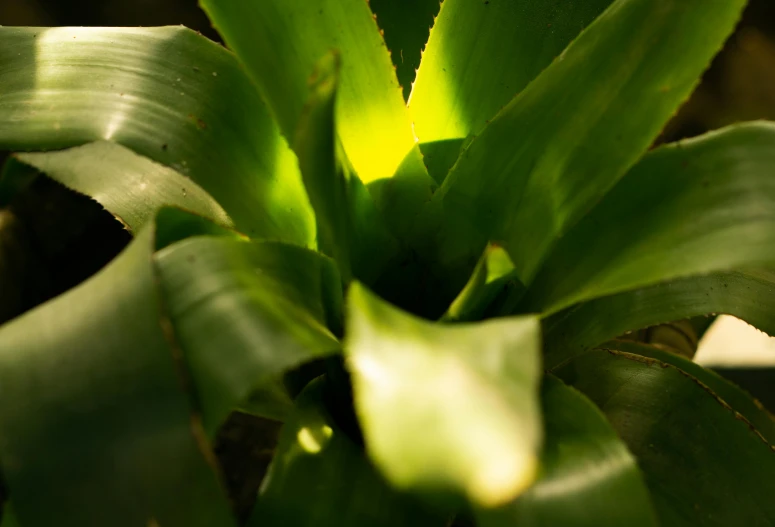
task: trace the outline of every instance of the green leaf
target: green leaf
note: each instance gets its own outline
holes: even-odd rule
[[[441,182],[456,160],[464,139],[479,133],[491,119],[557,57],[572,40],[610,4],[613,0],[589,0],[581,2],[570,2],[566,0],[445,0],[432,29],[412,93],[409,107],[429,170],[436,181]],[[386,37],[390,43],[390,31],[386,29]]]
[[[729,314],[745,320],[759,329],[771,335],[775,335],[775,321],[772,315],[775,311],[775,273],[769,270],[755,270],[724,272],[673,280],[584,302],[552,315],[543,321],[545,367],[550,369],[584,351],[627,332],[691,317],[715,313]]]
[[[115,143],[102,141],[66,150],[47,153],[16,154],[16,159],[44,173],[49,177],[75,191],[92,197],[115,216],[133,233],[139,232],[143,226],[154,218],[156,212],[165,205],[186,210],[209,219],[225,227],[233,227],[232,221],[218,203],[194,182],[175,171],[136,154],[132,151]]]
[[[542,407],[545,420],[545,443],[541,458],[542,470],[536,483],[514,502],[493,511],[478,511],[476,524],[480,527],[544,526],[583,527],[657,526],[656,518],[650,503],[649,494],[635,460],[601,412],[583,395],[551,376],[546,376],[542,388]]]
[[[296,406],[281,432],[277,451],[260,491],[254,511],[248,523],[249,527],[280,525],[291,527],[306,527],[331,526],[344,527],[443,526],[447,523],[445,518],[436,518],[421,508],[410,498],[402,495],[391,489],[369,462],[362,449],[347,436],[326,411],[325,402],[328,398],[325,381],[317,378],[304,390],[297,400]]]
[[[366,184],[392,232],[399,237],[407,237],[413,231],[415,215],[430,198],[433,182],[427,173],[411,127],[411,122],[386,47],[367,3],[363,0],[270,0],[246,3],[242,0],[201,0],[201,4],[227,43],[239,56],[269,105],[286,137],[294,137],[309,95],[308,79],[321,57],[335,48],[343,59],[337,96],[336,113],[337,132],[346,155],[360,179]]]
[[[475,321],[483,319],[488,309],[499,296],[507,296],[513,298],[517,298],[524,292],[524,288],[518,280],[512,263],[507,253],[503,248],[493,245],[488,245],[478,263],[468,282],[455,299],[441,319],[446,322],[455,321]]]
[[[552,313],[581,301],[687,276],[753,266],[775,260],[775,180],[772,176],[775,163],[775,124],[757,123],[733,127],[695,139],[663,147],[647,155],[605,198],[591,213],[560,241],[532,285],[524,302],[524,310]]]
[[[230,510],[217,481],[212,454],[184,386],[185,371],[165,329],[169,323],[158,306],[151,258],[153,250],[192,234],[212,232],[211,224],[172,209],[162,210],[156,224],[146,227],[126,250],[106,268],[79,287],[0,327],[0,399],[14,404],[0,404],[0,459],[21,525],[110,525],[135,527],[156,522],[160,525],[233,526]]]
[[[493,507],[510,500],[528,487],[535,477],[541,437],[538,389],[540,377],[538,320],[534,317],[509,318],[472,325],[442,325],[421,320],[392,307],[357,284],[352,284],[348,299],[348,331],[344,347],[348,368],[352,375],[356,411],[362,427],[369,455],[391,483],[398,488],[436,495],[464,496],[476,504]]]
[[[267,0],[259,2],[245,2],[241,0],[201,0],[201,4],[231,49],[235,51],[260,89],[287,138],[294,136],[309,94],[308,80],[318,60],[332,49],[337,49],[343,58],[336,113],[337,129],[348,157],[364,183],[391,177],[415,144],[408,115],[386,47],[367,3],[362,0]]]
[[[707,387],[738,413],[746,419],[771,443],[775,442],[775,418],[757,401],[750,395],[737,386],[720,375],[678,355],[651,345],[638,342],[622,340],[618,340],[601,345],[601,349],[613,349],[618,351],[640,355],[651,358],[676,367],[690,375]]]
[[[688,373],[667,363],[637,355],[613,351],[591,351],[555,371],[558,376],[581,391],[599,406],[637,459],[651,493],[652,500],[662,525],[678,526],[767,525],[775,516],[775,482],[771,476],[775,470],[775,451],[746,420],[737,414],[706,386]]]
[[[371,9],[376,16],[378,24],[384,33],[384,38],[391,53],[392,60],[395,67],[398,81],[402,88],[405,100],[409,97],[415,77],[417,69],[420,65],[422,51],[426,44],[435,15],[439,12],[440,0],[370,0],[369,4]]]
[[[250,242],[209,237],[186,240],[159,252],[155,257],[163,299],[177,343],[182,350],[200,401],[204,429],[211,438],[231,411],[246,399],[253,390],[278,388],[282,395],[282,374],[304,362],[340,351],[340,344],[332,332],[341,332],[342,304],[341,281],[334,262],[310,250],[276,242]],[[283,409],[272,406],[283,401],[274,397],[251,400],[250,412],[278,419],[284,418]]]
[[[464,152],[433,200],[442,200],[449,233],[440,237],[444,244],[438,257],[449,266],[462,259],[461,255],[479,254],[487,241],[501,242],[509,251],[522,282],[529,285],[552,243],[578,221],[643,154],[667,121],[696,85],[698,78],[733,29],[746,2],[742,0],[618,0],[590,25],[552,64],[502,110]]]
[[[272,238],[308,246],[314,243],[314,216],[307,200],[295,158],[266,109],[259,94],[232,54],[220,46],[183,27],[147,28],[0,28],[0,148],[10,150],[53,150],[101,140],[114,141],[191,178],[222,206],[239,230],[252,237]]]

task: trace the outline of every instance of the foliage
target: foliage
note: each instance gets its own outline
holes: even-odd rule
[[[0,207],[14,204],[42,175],[103,205],[134,237],[125,251],[82,284],[0,327],[0,464],[9,491],[2,526],[238,526],[212,444],[235,410],[284,423],[274,457],[245,525],[444,525],[463,521],[482,526],[765,525],[775,521],[774,418],[742,390],[669,350],[614,338],[630,330],[709,313],[732,313],[772,334],[775,240],[775,124],[760,122],[732,126],[688,141],[650,148],[734,28],[745,0],[444,0],[444,4],[353,0],[201,0],[229,50],[185,28],[0,28],[0,149],[17,151],[0,176]],[[17,225],[0,214],[0,285],[21,252]]]

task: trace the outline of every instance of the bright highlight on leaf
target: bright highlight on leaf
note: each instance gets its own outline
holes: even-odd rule
[[[345,343],[345,355],[353,380],[356,410],[361,422],[369,454],[390,481],[400,488],[422,491],[439,491],[462,495],[487,508],[508,501],[526,489],[536,476],[541,434],[537,392],[540,374],[538,321],[535,317],[520,317],[472,325],[446,326],[420,320],[385,303],[358,284],[353,284],[348,297],[348,331]]]

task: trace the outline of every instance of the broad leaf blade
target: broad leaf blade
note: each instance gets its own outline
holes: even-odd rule
[[[762,264],[775,260],[775,180],[772,176],[775,163],[775,124],[757,123],[733,127],[695,139],[663,147],[651,153],[629,172],[604,200],[556,246],[525,298],[525,310],[551,313],[581,301],[682,277]]]
[[[258,2],[245,2],[241,0],[201,0],[202,5],[227,43],[238,55],[257,84],[287,137],[293,137],[308,97],[307,80],[314,70],[316,62],[332,49],[337,49],[343,58],[337,112],[337,129],[349,158],[364,183],[391,177],[415,145],[410,122],[388,53],[367,3],[362,0],[269,0]]]
[[[554,240],[574,225],[645,152],[670,116],[690,93],[705,67],[732,31],[746,0],[618,0],[589,26],[561,56],[505,107],[467,148],[434,199],[443,199],[447,223],[462,235],[447,237],[441,259],[452,259],[459,252],[481,251],[487,241],[499,241],[508,249],[523,283],[529,284]]]
[[[488,507],[504,503],[526,489],[534,480],[541,437],[538,403],[539,361],[539,339],[537,319],[530,317],[514,318],[471,325],[442,325],[420,320],[385,303],[355,283],[350,289],[348,301],[348,332],[345,343],[346,362],[353,378],[355,404],[370,457],[397,488],[442,495],[464,496],[474,503]]]
[[[622,340],[617,340],[602,345],[599,349],[612,349],[628,353],[636,354],[651,358],[676,367],[692,376],[706,386],[716,395],[747,420],[771,443],[775,443],[775,418],[756,400],[750,395],[734,384],[720,375],[674,353],[659,348],[655,346],[637,342]]]
[[[268,113],[256,89],[228,50],[182,27],[155,28],[0,28],[0,148],[25,151],[61,149],[101,140],[114,141],[192,178],[223,207],[240,230],[250,236],[266,237],[309,246],[314,242],[314,217],[306,197],[295,158]]]
[[[432,176],[440,183],[456,160],[464,139],[478,132],[517,94],[559,55],[571,41],[610,4],[612,0],[589,0],[581,2],[562,0],[492,0],[488,1],[444,0],[430,35],[412,92],[409,105],[418,137]],[[389,42],[390,32],[385,30]]]
[[[226,417],[256,389],[278,384],[282,394],[282,374],[303,363],[338,351],[341,346],[331,330],[340,332],[342,323],[341,279],[332,261],[310,250],[275,242],[248,242],[210,237],[186,240],[159,252],[155,257],[164,303],[178,343],[184,353],[200,401],[204,429],[211,438]],[[283,419],[282,407],[260,406],[261,400],[253,399],[250,406],[251,412]],[[279,402],[273,399],[266,401],[267,405]]]
[[[514,502],[495,510],[477,512],[478,527],[511,527],[515,525],[579,527],[618,527],[622,526],[655,527],[657,523],[642,476],[633,457],[601,412],[582,395],[550,375],[544,378],[541,394],[546,439],[541,458],[542,472],[536,483]]]
[[[756,270],[724,272],[673,280],[584,302],[552,315],[543,321],[545,367],[550,369],[571,358],[593,347],[627,332],[682,319],[715,313],[729,314],[745,320],[759,329],[771,335],[775,335],[775,322],[772,315],[775,311],[775,298],[772,293],[775,288],[775,273],[765,269]]]
[[[259,493],[258,500],[248,525],[252,527],[279,525],[291,527],[315,527],[325,525],[344,527],[442,526],[446,524],[445,518],[435,518],[407,497],[399,494],[388,486],[369,462],[360,446],[353,442],[332,419],[325,408],[327,397],[325,380],[319,379],[312,382],[300,395],[293,412],[281,432],[277,453]]]
[[[134,527],[151,523],[198,526],[233,525],[231,514],[213,471],[211,450],[190,404],[191,396],[181,385],[183,371],[172,352],[173,345],[163,328],[165,320],[157,301],[151,258],[154,248],[198,232],[210,232],[206,223],[170,209],[162,211],[157,225],[150,224],[116,260],[86,283],[0,328],[0,397],[15,403],[0,405],[0,458],[19,521],[24,525],[112,525]]]
[[[637,459],[646,480],[661,524],[675,526],[767,525],[775,516],[775,503],[771,498],[775,490],[772,474],[775,469],[775,451],[751,425],[720,400],[711,390],[689,374],[669,364],[642,356],[612,351],[592,351],[557,370],[556,374],[581,391],[600,407]]]
[[[173,206],[207,218],[225,227],[233,227],[232,221],[219,204],[194,182],[175,171],[136,154],[130,150],[115,143],[102,141],[66,150],[47,153],[23,153],[15,155],[18,160],[38,170],[72,190],[92,197],[116,217],[133,233],[139,232],[144,225],[153,219],[157,211],[164,206]]]

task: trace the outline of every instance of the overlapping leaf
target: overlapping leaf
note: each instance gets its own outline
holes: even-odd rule
[[[541,458],[542,470],[537,482],[521,496],[510,504],[494,510],[480,510],[477,514],[477,526],[482,527],[512,527],[516,525],[582,527],[657,526],[656,519],[649,500],[649,494],[635,460],[600,411],[579,393],[550,375],[544,378],[541,394],[546,439]]]
[[[552,313],[581,301],[682,277],[762,264],[775,260],[775,180],[772,176],[775,162],[775,124],[756,123],[734,127],[695,139],[660,148],[646,156],[556,247],[532,285],[525,300],[525,310]]]
[[[601,408],[610,422],[635,456],[643,473],[661,524],[674,526],[765,525],[775,516],[775,504],[771,498],[775,489],[771,475],[775,467],[775,451],[749,421],[733,410],[704,384],[688,373],[665,362],[633,354],[601,350],[589,352],[554,371],[564,380],[581,391]]]
[[[442,201],[448,232],[438,236],[442,246],[438,252],[443,264],[455,266],[466,262],[472,250],[477,256],[487,241],[501,241],[510,252],[521,280],[528,285],[555,239],[566,232],[642,156],[668,119],[696,85],[699,76],[735,26],[745,0],[618,0],[589,26],[547,69],[505,107],[466,149],[434,198]]]
[[[370,457],[397,488],[442,495],[449,494],[466,497],[476,504],[489,507],[507,502],[527,488],[535,478],[541,435],[538,401],[539,363],[539,339],[537,318],[533,317],[510,318],[473,325],[440,325],[420,320],[387,304],[356,284],[350,288],[345,353],[353,381],[355,404]]]
[[[445,0],[433,27],[411,95],[410,109],[426,163],[432,176],[441,183],[457,158],[464,140],[473,134],[478,134],[490,119],[559,55],[572,39],[610,4],[612,0],[591,0],[580,2],[561,0],[493,0],[487,1]],[[390,43],[390,32],[386,27],[386,37]]]
[[[226,227],[233,227],[232,221],[219,204],[194,182],[175,171],[141,156],[115,143],[102,141],[66,150],[46,153],[21,153],[16,155],[16,159],[44,173],[49,177],[75,191],[92,197],[121,221],[131,232],[136,233],[153,218],[156,212],[164,206],[172,206],[198,214]]]
[[[249,235],[282,240],[309,246],[314,242],[314,218],[299,175],[296,159],[269,115],[257,91],[229,51],[185,28],[5,28],[0,28],[0,148],[11,150],[48,150],[65,148],[108,139],[192,178],[220,204],[241,231]]]
[[[346,527],[436,526],[441,527],[447,522],[430,514],[412,500],[389,487],[369,461],[360,446],[347,436],[327,412],[325,405],[327,398],[325,380],[318,379],[308,386],[297,400],[296,406],[281,432],[277,453],[259,493],[258,500],[248,525],[254,527],[269,525],[281,525],[291,527],[315,527],[323,525]]]
[[[745,320],[759,329],[775,336],[775,320],[772,315],[775,311],[775,273],[766,269],[723,272],[674,280],[581,303],[551,316],[543,321],[545,344],[544,360],[546,368],[552,368],[580,353],[626,332],[691,317],[715,313],[729,314]]]

